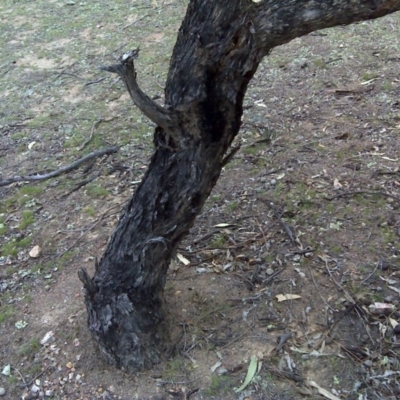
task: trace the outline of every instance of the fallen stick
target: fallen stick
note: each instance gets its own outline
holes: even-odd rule
[[[33,181],[40,181],[45,180],[56,177],[62,174],[67,173],[77,168],[86,162],[93,158],[105,155],[116,153],[118,151],[117,147],[113,146],[100,150],[92,152],[72,163],[66,166],[50,172],[45,174],[34,174],[23,176],[16,176],[2,180],[0,180],[0,187],[9,185],[16,182]]]

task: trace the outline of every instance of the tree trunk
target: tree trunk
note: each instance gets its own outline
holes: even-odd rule
[[[168,325],[163,305],[163,295],[168,265],[178,245],[191,227],[220,175],[221,169],[238,149],[228,150],[241,125],[243,99],[248,85],[263,57],[274,47],[317,29],[381,16],[400,9],[400,0],[370,0],[358,1],[330,0],[320,1],[266,0],[257,3],[249,0],[191,0],[180,31],[171,61],[165,92],[165,106],[161,107],[146,96],[137,85],[134,60],[138,55],[138,50],[122,55],[119,64],[103,68],[121,76],[135,104],[158,125],[154,135],[155,151],[146,174],[126,208],[100,262],[96,264],[96,273],[91,279],[83,268],[78,275],[84,284],[89,328],[109,363],[130,371],[141,370],[159,362],[168,345]]]

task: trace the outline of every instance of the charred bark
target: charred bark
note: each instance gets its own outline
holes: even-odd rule
[[[257,3],[249,0],[191,0],[181,28],[171,61],[165,92],[165,108],[154,103],[139,89],[134,68],[135,52],[125,54],[118,65],[104,68],[121,76],[135,104],[158,125],[154,134],[155,151],[146,174],[126,208],[101,260],[96,266],[95,276],[91,279],[83,269],[78,274],[84,285],[89,327],[102,352],[111,364],[132,371],[150,367],[159,361],[168,344],[168,325],[163,305],[163,294],[168,266],[177,246],[193,224],[218,178],[221,170],[229,158],[226,154],[241,125],[243,99],[248,85],[263,57],[274,47],[317,29],[381,16],[400,9],[400,0],[362,0],[358,1],[328,0],[323,2],[311,0],[265,0]]]

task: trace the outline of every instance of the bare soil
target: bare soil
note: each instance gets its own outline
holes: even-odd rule
[[[246,96],[242,131],[236,141],[243,147],[225,169],[202,214],[181,247],[169,271],[166,295],[176,352],[153,370],[130,376],[105,364],[88,334],[82,288],[76,272],[83,266],[92,272],[95,258],[100,258],[122,210],[143,175],[152,152],[151,140],[154,126],[134,108],[121,82],[97,68],[111,63],[126,50],[141,46],[138,70],[141,86],[151,96],[162,98],[169,58],[187,2],[178,0],[96,2],[3,0],[0,5],[0,180],[17,175],[48,172],[66,165],[91,152],[115,144],[119,153],[94,159],[69,173],[46,181],[16,183],[0,188],[0,373],[0,385],[7,399],[242,399],[400,399],[400,259],[400,140],[399,13],[376,21],[313,33],[274,50],[261,66]],[[242,392],[234,392],[244,381],[252,356],[257,359],[258,373]],[[387,312],[372,312],[377,302],[393,307]],[[35,245],[41,247],[37,259],[28,254]]]

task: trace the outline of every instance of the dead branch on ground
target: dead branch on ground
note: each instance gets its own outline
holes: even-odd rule
[[[114,146],[92,152],[70,164],[66,166],[50,172],[49,173],[41,174],[34,173],[34,174],[22,176],[16,176],[0,180],[0,187],[9,185],[13,183],[19,182],[32,181],[41,181],[56,177],[69,172],[77,168],[86,162],[96,157],[99,157],[105,155],[109,155],[117,152],[118,148]]]

